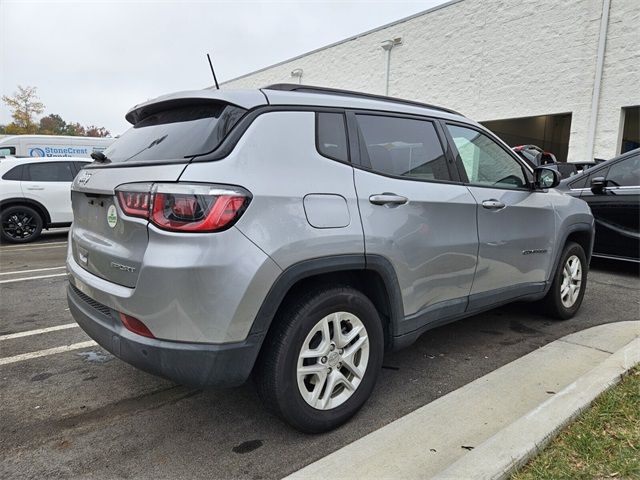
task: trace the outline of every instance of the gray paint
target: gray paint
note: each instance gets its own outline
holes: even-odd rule
[[[420,331],[429,325],[469,313],[470,299],[479,309],[506,302],[525,294],[543,292],[553,272],[567,233],[575,228],[590,229],[594,223],[585,203],[554,191],[524,191],[471,187],[461,184],[391,178],[323,157],[316,150],[313,111],[269,111],[256,117],[226,158],[208,162],[95,169],[87,183],[74,182],[74,208],[79,217],[71,231],[67,264],[70,280],[80,291],[104,305],[142,320],[158,339],[213,344],[244,341],[251,333],[264,335],[268,321],[256,331],[251,328],[270,290],[288,269],[308,260],[345,256],[365,259],[365,253],[382,257],[391,264],[400,289],[403,328],[395,332]],[[235,226],[222,232],[201,234],[166,232],[139,219],[120,217],[117,228],[105,226],[104,212],[114,201],[114,188],[126,182],[184,181],[239,185],[251,192],[252,201]],[[334,95],[268,91],[269,102],[280,105],[328,106],[390,111],[424,115],[478,125],[464,117],[433,109],[382,101]],[[407,198],[405,205],[379,205],[369,197],[389,193]],[[176,94],[170,98],[226,98],[226,91]],[[478,206],[485,199],[497,199],[507,206],[500,211],[490,211]],[[229,93],[229,100],[260,104],[257,95]],[[134,273],[106,267],[113,261],[136,268]],[[86,205],[94,197],[104,203],[98,207]],[[524,250],[541,250],[541,254],[525,255]],[[92,260],[81,266],[83,252]]]

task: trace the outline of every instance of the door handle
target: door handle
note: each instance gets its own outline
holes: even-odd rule
[[[27,190],[44,190],[44,187],[36,186],[29,186],[31,187],[26,187]]]
[[[483,208],[493,210],[500,210],[506,207],[507,206],[503,203],[495,199],[492,199],[488,200],[484,200],[482,203]]]
[[[383,205],[394,206],[406,204],[408,200],[407,198],[402,196],[391,193],[383,193],[381,194],[375,194],[370,196],[369,199],[370,203],[377,205]]]

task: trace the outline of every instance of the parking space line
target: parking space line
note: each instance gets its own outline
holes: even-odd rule
[[[95,341],[92,340],[63,346],[21,354],[10,357],[0,358],[0,366],[36,358],[52,355],[69,351],[81,349],[98,345]]]
[[[47,249],[66,248],[66,243],[65,241],[65,245],[44,246],[32,247],[25,247],[12,249],[4,248],[0,249],[0,254],[4,254],[18,252],[30,251]]]
[[[28,273],[46,271],[53,270],[57,270],[65,268],[65,266],[61,266],[57,267],[52,267],[36,269],[25,270],[21,270],[8,272],[0,272],[0,275],[8,275],[15,274]]]
[[[17,245],[3,246],[0,250],[0,251],[5,250],[13,250],[23,248],[36,248],[45,246],[49,246],[66,244],[68,242],[66,241],[61,241],[59,242],[46,242],[30,246],[26,245]]]
[[[72,328],[78,327],[79,325],[75,323],[70,323],[56,326],[33,330],[28,331],[18,332],[10,334],[0,335],[0,341],[34,335],[56,331]]]
[[[68,274],[64,273],[60,273],[56,274],[44,275],[14,279],[0,280],[0,284],[11,283],[22,281],[39,279],[57,277],[61,276],[65,276]]]

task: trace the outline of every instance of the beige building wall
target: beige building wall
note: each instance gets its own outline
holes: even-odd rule
[[[452,108],[478,121],[482,121],[564,113],[572,113],[568,160],[584,160],[589,150],[589,128],[601,18],[605,0],[456,0],[434,9],[224,83],[223,88],[253,88],[275,83],[297,83],[290,73],[296,69],[303,69],[302,83],[385,94],[386,53],[381,47],[383,41],[401,37],[402,44],[391,49],[389,87],[389,95],[422,101]],[[609,158],[618,153],[622,107],[640,104],[640,0],[611,0],[594,150],[596,157]]]

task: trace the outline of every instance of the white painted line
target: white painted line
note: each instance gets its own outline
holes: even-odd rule
[[[0,358],[0,366],[14,363],[27,360],[56,354],[90,347],[98,345],[95,341],[91,340],[92,341],[87,341],[38,351],[17,355],[10,357]]]
[[[78,327],[79,325],[75,323],[70,323],[56,326],[33,330],[14,333],[0,336],[0,341],[34,335],[56,331],[72,328]]]
[[[0,284],[11,283],[22,281],[39,279],[57,277],[61,276],[65,276],[68,274],[64,273],[60,273],[58,274],[42,275],[38,276],[21,278],[16,279],[0,280]]]
[[[52,246],[48,246],[30,247],[25,247],[18,249],[13,249],[9,250],[4,248],[0,250],[0,254],[4,254],[11,253],[27,251],[39,250],[48,249],[62,248],[66,248],[66,245],[56,245]]]
[[[0,251],[4,250],[8,250],[24,248],[35,248],[44,246],[55,245],[60,245],[65,244],[68,242],[66,241],[62,241],[58,242],[46,242],[38,244],[34,244],[30,246],[28,245],[17,245],[3,246],[0,250]]]
[[[0,275],[6,275],[17,274],[28,273],[45,271],[54,270],[64,269],[66,267],[64,266],[60,266],[58,267],[54,267],[35,269],[26,270],[22,270],[7,272],[0,272]]]

